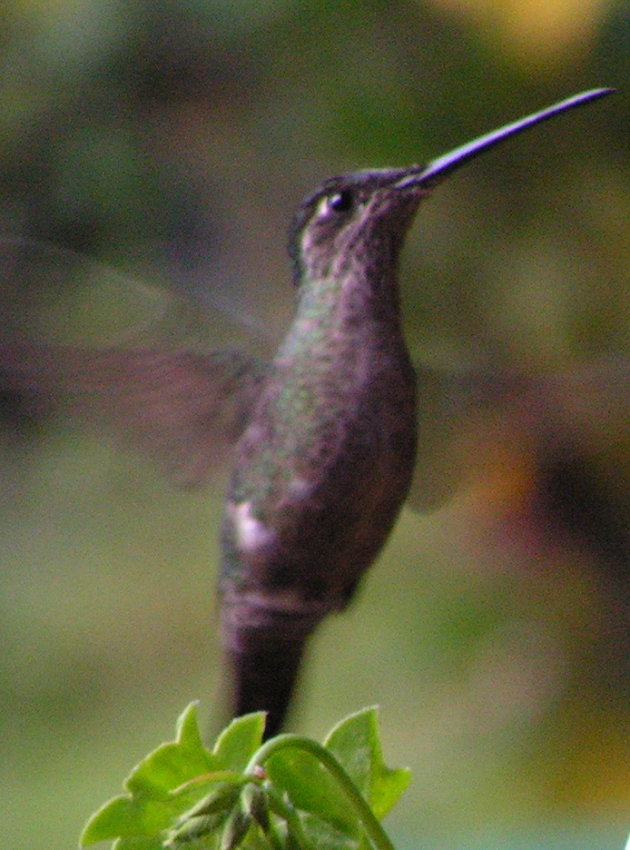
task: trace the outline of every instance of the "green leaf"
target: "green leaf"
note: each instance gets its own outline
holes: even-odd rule
[[[124,783],[124,787],[133,794],[146,794],[155,799],[167,800],[171,792],[186,782],[199,776],[218,770],[218,765],[212,755],[202,744],[197,721],[196,702],[187,707],[178,720],[176,740],[161,745],[138,764]]]
[[[276,739],[277,750],[271,753],[265,762],[265,769],[272,782],[286,792],[292,804],[301,812],[305,831],[313,845],[322,848],[348,847],[362,848],[371,846],[365,834],[365,825],[355,805],[344,791],[342,779],[334,777],[319,759],[317,753],[308,742],[290,741],[288,735],[282,746],[282,736]],[[327,738],[323,746],[341,765],[378,820],[391,808],[410,782],[408,770],[388,768],[383,761],[378,724],[378,715],[376,709],[365,709],[349,717],[336,726]]]
[[[111,799],[89,819],[81,837],[81,845],[115,838],[114,850],[162,850],[165,844],[194,848],[239,847],[256,850],[272,846],[306,846],[320,850],[369,850],[369,838],[384,847],[392,847],[374,820],[390,809],[409,782],[408,771],[387,769],[382,758],[376,711],[370,708],[351,716],[333,729],[324,746],[295,735],[281,735],[263,745],[264,716],[261,712],[236,719],[220,734],[212,752],[202,745],[194,703],[178,719],[175,741],[160,745],[134,768],[124,784],[128,794]],[[247,772],[259,764],[265,772],[259,775]]]
[[[348,803],[338,784],[321,764],[314,755],[303,750],[288,747],[270,756],[265,763],[265,771],[274,784],[286,791],[293,805],[302,811],[307,812],[322,819],[350,838],[356,838],[361,832],[357,816]]]
[[[190,704],[178,719],[175,741],[161,745],[134,768],[123,785],[132,796],[118,796],[103,805],[88,821],[80,838],[80,846],[115,838],[152,840],[146,847],[161,846],[161,842],[155,843],[156,839],[179,815],[219,780],[214,756],[202,745],[198,727],[195,704]],[[186,784],[200,777],[204,780],[183,788]],[[125,846],[118,841],[117,850]],[[142,841],[138,846],[144,848]]]
[[[374,707],[364,709],[351,715],[343,720],[333,728],[325,740],[324,745],[336,756],[365,798],[379,821],[393,807],[410,783],[411,773],[407,768],[391,769],[386,766],[383,759],[378,722],[378,710]]]
[[[240,772],[244,771],[250,759],[261,745],[265,723],[265,712],[257,712],[234,719],[219,736],[213,750],[213,756],[221,769]]]
[[[150,850],[161,848],[165,833],[176,826],[183,813],[195,807],[208,793],[229,782],[238,780],[248,762],[261,744],[265,719],[264,713],[251,714],[234,720],[220,735],[212,753],[203,745],[198,725],[196,704],[191,703],[178,719],[175,741],[162,744],[142,760],[131,772],[123,785],[130,795],[118,796],[106,803],[88,820],[80,839],[81,847],[102,840],[120,839],[115,844],[116,850]]]
[[[113,846],[112,850],[163,850],[163,845],[161,837],[157,836],[151,837],[136,837],[119,839]]]
[[[122,837],[152,836],[160,833],[169,823],[173,815],[168,805],[163,802],[146,799],[134,799],[124,796],[120,796],[112,799],[106,803],[95,813],[91,816],[80,837],[80,847],[100,841]]]

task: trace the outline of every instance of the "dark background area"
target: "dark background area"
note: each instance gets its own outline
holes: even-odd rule
[[[222,306],[225,316],[274,341],[290,319],[293,298],[284,242],[287,223],[301,197],[325,177],[350,169],[424,161],[499,125],[583,89],[606,85],[624,88],[629,77],[630,20],[627,4],[581,0],[488,3],[451,0],[316,3],[293,0],[7,2],[0,27],[0,234],[40,240],[86,255],[101,264],[64,291],[64,305],[94,291],[102,323],[120,328],[137,312],[137,280],[187,294],[199,311]],[[395,846],[436,850],[513,848],[622,848],[628,804],[628,678],[624,678],[623,573],[627,566],[628,437],[618,413],[626,386],[603,376],[596,388],[572,379],[551,403],[563,406],[571,438],[543,440],[521,409],[485,413],[497,422],[490,439],[472,429],[458,448],[471,463],[465,485],[442,509],[420,516],[407,509],[350,613],[327,623],[313,644],[291,728],[321,737],[340,716],[367,704],[381,704],[386,761],[412,767],[415,782],[390,823]],[[83,820],[105,798],[117,793],[126,770],[150,748],[171,735],[175,718],[187,702],[198,697],[210,727],[220,670],[213,598],[217,532],[224,476],[208,492],[186,495],[172,490],[144,460],[114,453],[96,436],[80,436],[56,418],[36,417],[29,435],[12,420],[1,447],[2,599],[0,821],[6,850],[74,847]],[[621,93],[530,132],[467,167],[423,205],[403,262],[403,297],[409,345],[423,362],[461,366],[478,360],[538,373],[590,374],[587,364],[628,355],[628,98]]]

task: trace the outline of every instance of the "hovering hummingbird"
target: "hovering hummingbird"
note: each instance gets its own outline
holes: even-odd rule
[[[360,171],[327,180],[304,200],[291,224],[289,249],[298,299],[294,321],[270,364],[263,364],[243,354],[216,350],[211,352],[77,349],[12,342],[0,348],[0,384],[35,396],[56,391],[92,396],[105,414],[120,421],[131,440],[162,459],[184,483],[200,483],[219,455],[213,435],[223,433],[234,444],[234,461],[222,525],[219,591],[223,641],[233,679],[233,714],[265,709],[268,713],[266,735],[276,734],[283,722],[308,637],[327,614],[344,609],[386,540],[411,487],[422,432],[418,435],[418,409],[422,412],[424,383],[418,384],[401,329],[397,267],[404,237],[420,204],[442,180],[472,158],[525,129],[613,92],[604,88],[584,92],[474,140],[424,166]]]

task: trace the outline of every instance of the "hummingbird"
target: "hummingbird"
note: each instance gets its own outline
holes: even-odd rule
[[[445,177],[478,154],[544,120],[609,93],[601,89],[579,95],[472,141],[424,166],[361,171],[327,180],[303,201],[290,229],[289,248],[297,294],[296,316],[271,365],[238,443],[223,521],[220,581],[223,639],[234,675],[235,708],[238,714],[263,708],[268,712],[266,734],[274,735],[282,725],[307,639],[324,616],[347,607],[361,579],[379,553],[410,490],[416,457],[418,408],[423,399],[402,332],[397,268],[404,237],[420,204]]]
[[[91,397],[104,413],[122,421],[129,439],[157,456],[185,483],[198,484],[222,453],[214,440],[219,431],[233,448],[233,464],[222,521],[219,584],[221,631],[229,671],[232,714],[267,711],[266,737],[282,729],[309,637],[326,615],[346,609],[363,577],[380,552],[409,493],[418,457],[423,458],[422,410],[425,385],[413,367],[403,333],[399,297],[398,264],[405,237],[422,201],[449,175],[481,153],[539,123],[610,94],[614,89],[600,88],[578,94],[475,139],[425,165],[363,170],[328,179],[302,201],[290,227],[289,250],[296,295],[295,317],[272,362],[263,364],[243,354],[218,350],[211,352],[77,349],[14,342],[0,346],[0,385],[36,397],[53,389]]]

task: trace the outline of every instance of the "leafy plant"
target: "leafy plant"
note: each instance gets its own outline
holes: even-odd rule
[[[282,734],[263,743],[264,713],[249,714],[233,721],[219,736],[211,752],[202,744],[194,702],[182,713],[177,724],[176,741],[163,744],[144,758],[133,770],[123,785],[128,793],[111,799],[91,817],[84,829],[80,841],[82,847],[98,841],[115,839],[114,850],[292,850],[316,850],[394,850],[380,824],[380,820],[395,804],[411,780],[408,769],[390,769],[383,762],[376,709],[370,707],[349,716],[334,727],[322,744],[295,734]]]

